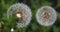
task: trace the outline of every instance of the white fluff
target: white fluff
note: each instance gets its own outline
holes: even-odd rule
[[[36,18],[38,23],[44,26],[50,26],[54,24],[57,18],[57,13],[56,12],[52,7],[48,6],[44,6],[40,8],[39,8],[36,14]],[[43,18],[44,17],[40,15],[45,14],[42,12],[46,11],[43,9],[46,9],[49,15],[49,20],[48,18],[46,22]]]
[[[9,18],[9,16],[13,14],[15,12],[17,11],[15,10],[19,11],[23,11],[24,13],[23,21],[21,23],[17,22],[16,24],[18,25],[15,25],[19,28],[22,28],[27,26],[30,22],[32,16],[31,13],[31,9],[25,4],[21,3],[17,3],[15,4],[14,4],[8,9],[7,14],[7,18]],[[21,17],[18,15],[17,15],[17,16]]]

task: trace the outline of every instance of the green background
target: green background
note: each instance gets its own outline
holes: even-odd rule
[[[13,29],[14,27],[14,32],[60,32],[60,0],[0,0],[0,22],[2,25],[1,29],[0,27],[0,32],[12,32],[10,31],[12,27]],[[7,19],[7,12],[8,8],[12,5],[16,3],[24,3],[30,7],[32,12],[32,18],[31,22],[27,27],[23,28],[17,28],[16,25],[16,21],[14,17],[10,17],[10,19]],[[35,16],[36,13],[38,8],[42,7],[40,6],[50,6],[54,8],[56,10],[57,14],[57,19],[55,23],[51,26],[46,27],[38,24]],[[14,19],[13,20],[13,18],[14,18]]]

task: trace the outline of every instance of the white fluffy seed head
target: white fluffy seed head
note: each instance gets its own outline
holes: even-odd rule
[[[7,11],[7,18],[9,18],[9,16],[15,16],[13,15],[14,13],[19,12],[20,13],[22,12],[22,14],[21,15],[20,14],[16,14],[17,17],[21,17],[21,19],[20,18],[18,20],[22,20],[21,23],[18,22],[16,23],[17,25],[16,25],[18,28],[23,28],[23,27],[26,27],[30,23],[31,17],[33,16],[31,15],[31,9],[26,4],[23,4],[23,3],[16,3],[16,4],[14,4],[8,9],[8,11]],[[22,15],[22,16],[21,16]]]
[[[50,26],[54,24],[57,18],[57,13],[56,12],[52,7],[48,6],[44,6],[40,8],[39,8],[36,14],[36,18],[38,23],[44,26]]]

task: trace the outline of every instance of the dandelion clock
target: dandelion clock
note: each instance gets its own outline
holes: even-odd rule
[[[7,18],[9,18],[9,16],[15,16],[18,20],[16,24],[17,24],[16,27],[21,28],[26,27],[30,22],[32,16],[31,13],[31,9],[25,4],[21,3],[18,3],[14,4],[8,9],[7,14]]]
[[[48,6],[44,6],[40,8],[39,8],[36,14],[36,18],[38,23],[44,26],[50,26],[54,24],[56,20],[57,16],[57,13],[56,12],[52,7]]]

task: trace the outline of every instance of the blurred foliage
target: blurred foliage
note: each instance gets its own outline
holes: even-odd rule
[[[3,32],[10,32],[10,30],[11,28],[14,28],[14,32],[22,32],[23,31],[23,32],[60,32],[60,0],[0,0],[0,23],[2,23],[2,30],[0,29],[0,32],[4,31]],[[18,28],[14,26],[16,25],[16,21],[15,18],[13,19],[13,17],[10,17],[10,19],[7,19],[6,15],[7,16],[7,9],[13,4],[15,4],[15,3],[21,3],[21,2],[27,4],[31,9],[32,10],[32,20],[31,20],[31,23],[26,28],[23,28],[23,29],[22,28]],[[41,6],[45,6],[46,4],[47,6],[52,6],[57,11],[57,21],[54,24],[53,26],[45,27],[45,26],[42,26],[38,24],[35,17],[35,14],[36,14],[38,8],[40,8]],[[55,4],[57,4],[55,5]],[[56,3],[55,3],[56,2]]]

